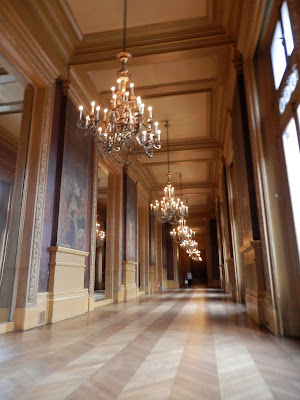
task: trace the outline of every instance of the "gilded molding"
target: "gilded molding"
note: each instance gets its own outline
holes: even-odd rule
[[[95,265],[96,243],[96,231],[97,209],[97,202],[98,180],[97,172],[98,168],[98,161],[96,145],[94,145],[94,159],[93,178],[92,201],[92,214],[91,235],[90,258],[90,263],[89,286],[89,296],[92,297],[94,296],[95,274]]]
[[[36,303],[36,300],[38,288],[38,283],[41,247],[43,227],[44,207],[45,200],[47,179],[48,161],[49,143],[52,115],[52,108],[54,97],[54,85],[49,85],[47,89],[47,99],[46,99],[44,119],[42,134],[42,139],[38,180],[35,213],[33,237],[30,260],[29,285],[27,299],[28,303]]]

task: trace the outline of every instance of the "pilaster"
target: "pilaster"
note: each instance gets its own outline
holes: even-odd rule
[[[228,274],[228,281],[227,285],[226,292],[230,294],[233,301],[238,301],[238,289],[236,283],[236,277],[235,272],[234,259],[232,258],[228,258],[225,262],[227,266]]]
[[[246,275],[246,302],[247,314],[259,325],[264,325],[274,333],[278,334],[277,318],[275,309],[272,307],[272,303],[268,297],[267,293],[265,290],[263,271],[263,264],[262,245],[261,241],[252,241],[241,250],[244,262]]]
[[[130,300],[136,298],[138,295],[137,278],[137,262],[131,261],[123,261],[124,282],[122,286],[121,292],[123,292],[124,301]]]
[[[149,267],[150,282],[149,283],[149,293],[153,293],[158,291],[157,285],[158,275],[158,270],[157,266],[151,265]]]

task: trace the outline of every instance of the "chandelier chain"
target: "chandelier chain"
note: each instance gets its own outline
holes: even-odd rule
[[[182,175],[180,171],[179,175],[180,181],[180,187],[181,195],[181,199],[183,202],[183,198],[182,185]]]
[[[124,18],[123,35],[123,52],[126,52],[126,48],[127,34],[127,0],[124,0]]]
[[[165,124],[165,126],[167,129],[167,155],[168,171],[168,176],[170,173],[170,167],[169,152],[169,128],[171,125],[169,124],[168,119]]]

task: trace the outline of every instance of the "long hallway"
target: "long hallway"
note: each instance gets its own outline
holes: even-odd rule
[[[0,336],[0,398],[4,400],[15,399],[25,400],[94,399],[129,399],[210,399],[214,400],[257,399],[299,399],[300,383],[300,342],[294,339],[276,337],[261,329],[248,319],[243,305],[231,302],[226,295],[215,289],[194,288],[169,291],[141,297],[129,302],[105,306],[91,313],[52,325],[48,325],[25,332],[13,332]]]

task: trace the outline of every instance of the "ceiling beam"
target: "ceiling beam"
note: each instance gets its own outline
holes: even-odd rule
[[[224,28],[220,25],[211,24],[206,18],[192,18],[189,19],[156,24],[145,26],[132,27],[127,29],[127,50],[136,57],[179,51],[198,49],[215,48],[234,44],[233,39],[225,33]],[[115,60],[116,55],[121,47],[122,41],[122,29],[116,30],[84,35],[83,40],[79,42],[73,53],[70,61],[70,65],[84,65]]]
[[[194,151],[209,151],[214,152],[217,154],[222,154],[222,146],[217,144],[214,140],[195,140],[186,138],[185,140],[170,141],[169,146],[169,153],[183,152]],[[155,155],[167,155],[168,151],[167,146],[167,142],[162,140],[162,148],[155,153]],[[151,158],[142,158],[141,163],[147,164],[151,163]]]
[[[205,156],[202,155],[201,158],[193,159],[189,159],[179,160],[169,161],[169,165],[176,165],[195,164],[211,161],[218,161],[219,159],[218,157],[211,155],[210,157],[209,155]],[[163,161],[159,161],[155,162],[156,161],[145,163],[141,163],[140,166],[146,168],[144,167],[149,167],[164,166],[168,164],[167,160]]]
[[[136,86],[135,90],[137,91],[142,98],[147,98],[147,99],[178,95],[187,94],[199,93],[204,92],[210,92],[213,87],[219,87],[220,83],[216,76],[215,78],[200,79],[196,80],[176,82],[164,83],[158,85],[140,86]],[[111,97],[111,90],[106,90],[101,92],[100,90],[99,95],[109,98]]]
[[[182,185],[182,190],[195,189],[211,189],[217,187],[217,185],[213,183],[188,183],[190,184],[186,184]],[[156,191],[161,191],[162,189],[162,185],[164,184],[159,184],[161,185],[154,186],[151,188],[151,192]],[[174,184],[172,181],[172,186],[174,186],[174,189],[180,189],[180,184]],[[196,194],[200,194],[202,193],[198,193]],[[188,194],[190,193],[185,193]]]

